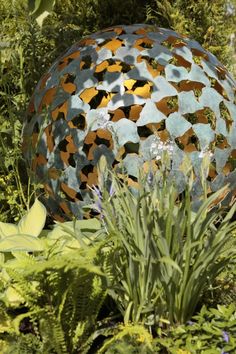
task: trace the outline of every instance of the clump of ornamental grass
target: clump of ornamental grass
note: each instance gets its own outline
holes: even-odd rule
[[[152,325],[164,319],[171,323],[184,323],[192,317],[205,289],[211,284],[235,255],[235,238],[232,245],[232,233],[236,227],[236,223],[231,221],[236,208],[235,202],[226,213],[221,207],[219,202],[227,195],[227,186],[210,195],[203,193],[197,210],[191,195],[194,176],[190,164],[185,163],[186,172],[186,188],[181,197],[173,179],[169,179],[169,171],[165,169],[154,174],[150,171],[149,175],[140,175],[138,188],[134,192],[125,180],[121,181],[114,172],[110,172],[110,184],[109,191],[101,185],[97,196],[97,200],[107,242],[106,247],[102,250],[103,268],[108,280],[110,294],[115,301],[126,323],[130,321],[134,323],[142,322],[148,325]],[[203,191],[207,190],[206,181],[202,178]],[[209,165],[204,156],[203,161],[204,169]],[[105,175],[100,173],[100,182],[104,183]],[[100,170],[104,171],[104,161]]]

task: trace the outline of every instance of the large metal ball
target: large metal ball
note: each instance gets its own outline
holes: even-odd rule
[[[171,139],[174,148],[173,170],[178,172],[178,167],[186,154],[190,156],[197,176],[203,153],[210,150],[213,155],[208,177],[209,187],[212,192],[228,182],[233,194],[236,188],[236,104],[235,97],[236,83],[222,64],[210,53],[204,49],[195,41],[168,29],[159,28],[148,25],[139,24],[130,26],[117,26],[92,34],[75,44],[55,62],[38,83],[31,100],[23,132],[23,151],[30,168],[37,180],[44,184],[46,195],[45,199],[49,210],[55,218],[60,220],[73,217],[82,218],[82,206],[89,201],[89,187],[97,184],[97,163],[103,154],[112,167],[123,165],[129,177],[135,181],[140,166],[151,160],[158,165],[151,149],[157,138],[164,144]]]

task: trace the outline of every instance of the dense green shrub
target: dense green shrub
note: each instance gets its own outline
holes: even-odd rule
[[[159,25],[161,24],[165,27],[170,27],[180,33],[188,35],[196,40],[206,49],[213,53],[221,61],[226,65],[232,65],[233,60],[232,56],[234,49],[229,47],[230,35],[235,32],[236,20],[236,11],[234,6],[234,2],[222,0],[202,0],[198,1],[190,0],[166,0],[162,1],[156,0],[152,0],[148,6],[148,19]]]
[[[210,308],[202,307],[199,313],[195,316],[185,325],[172,327],[165,323],[159,323],[157,338],[148,341],[148,333],[144,333],[144,328],[136,328],[136,333],[128,328],[122,332],[116,335],[106,343],[98,353],[114,354],[125,353],[128,348],[130,354],[142,353],[149,354],[153,353],[168,354],[208,354],[235,353],[236,345],[235,330],[236,332],[236,309],[234,305],[229,306],[219,306],[216,308]]]
[[[0,299],[1,305],[0,348],[9,348],[10,352],[34,352],[36,347],[45,353],[93,353],[94,347],[98,353],[120,353],[125,346],[134,354],[141,348],[146,353],[182,353],[178,350],[190,350],[190,345],[199,349],[199,353],[209,345],[218,348],[234,350],[236,344],[233,335],[235,331],[235,308],[231,305],[227,308],[223,306],[207,311],[204,307],[196,317],[196,308],[206,288],[212,284],[218,273],[228,265],[233,266],[235,258],[235,239],[232,233],[236,224],[230,221],[236,204],[227,215],[214,207],[214,201],[225,191],[221,190],[204,200],[198,212],[193,212],[188,192],[178,200],[175,187],[168,182],[168,171],[165,169],[156,176],[156,182],[151,175],[141,189],[131,192],[127,184],[113,175],[111,187],[109,174],[99,173],[100,191],[94,190],[94,203],[92,207],[98,209],[100,216],[91,220],[80,220],[56,224],[52,231],[43,229],[46,218],[46,209],[37,199],[33,205],[17,224],[0,223]],[[100,171],[104,170],[104,162],[102,158]],[[196,322],[189,327],[188,320]],[[188,182],[191,187],[191,174]],[[111,308],[108,303],[113,299]]]
[[[236,309],[234,304],[227,306],[219,306],[216,308],[207,309],[204,305],[197,315],[193,316],[192,320],[185,325],[184,326],[172,327],[162,332],[162,338],[158,338],[154,341],[156,345],[154,353],[189,354],[193,353],[200,354],[235,353],[236,347],[236,340],[235,336],[236,326]]]

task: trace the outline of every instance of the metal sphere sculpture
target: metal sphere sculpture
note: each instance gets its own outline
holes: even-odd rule
[[[235,97],[236,83],[216,57],[204,49],[195,41],[178,34],[172,30],[154,27],[149,25],[138,24],[130,26],[116,26],[88,36],[72,46],[65,54],[56,61],[38,83],[31,100],[23,132],[23,151],[31,169],[39,181],[43,183],[48,196],[46,203],[53,216],[57,219],[63,219],[82,216],[81,207],[89,201],[89,187],[97,184],[97,163],[103,154],[112,167],[123,165],[129,177],[136,180],[139,167],[151,160],[156,164],[151,147],[157,138],[163,145],[171,139],[175,156],[173,163],[176,172],[185,154],[189,155],[197,175],[201,160],[201,153],[208,150],[212,152],[212,163],[208,177],[210,190],[215,190],[228,182],[231,186],[231,192],[235,194],[236,184],[236,104]]]

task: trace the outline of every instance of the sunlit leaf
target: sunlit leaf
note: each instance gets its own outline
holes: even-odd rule
[[[41,232],[45,224],[46,218],[46,209],[42,203],[37,199],[36,199],[33,205],[23,218],[20,221],[18,225],[18,229],[20,234],[25,234],[34,236],[38,236]]]
[[[39,239],[35,237],[30,235],[21,234],[17,234],[8,237],[0,241],[0,252],[7,252],[22,251],[29,252],[38,251],[42,251],[44,248],[44,243]]]
[[[1,238],[15,234],[18,232],[18,227],[16,225],[9,223],[0,222],[0,236]]]
[[[55,0],[28,0],[28,6],[31,14],[36,20],[40,27],[42,27],[43,21],[50,13],[53,9],[55,2]]]
[[[20,295],[13,287],[9,286],[6,290],[3,298],[6,303],[10,306],[14,306],[16,307],[20,305],[20,304],[24,302],[24,298],[21,296]]]

